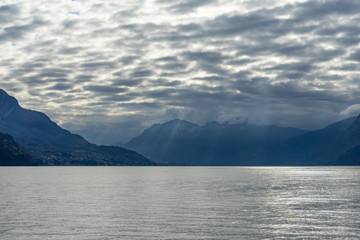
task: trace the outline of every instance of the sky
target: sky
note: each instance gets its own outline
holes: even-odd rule
[[[246,121],[256,124],[272,124],[310,129],[319,128],[338,120],[360,114],[360,1],[346,0],[136,0],[129,1],[83,0],[30,1],[26,0],[1,0],[0,5],[0,87],[19,100],[21,106],[46,113],[50,118],[61,126],[97,144],[110,144],[127,141],[152,125],[178,118],[201,124],[211,121],[236,123]]]

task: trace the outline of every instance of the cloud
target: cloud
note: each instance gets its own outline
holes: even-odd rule
[[[112,85],[115,86],[123,86],[134,87],[139,85],[145,80],[141,79],[116,79],[112,81]]]
[[[3,24],[10,23],[15,20],[18,15],[19,15],[20,11],[19,7],[18,6],[13,4],[14,5],[6,5],[0,6],[0,24]]]
[[[124,88],[118,87],[109,86],[99,85],[88,85],[84,87],[84,91],[85,90],[92,92],[96,94],[107,94],[122,93],[127,91],[129,89],[122,87]]]
[[[61,54],[68,55],[73,55],[78,53],[84,50],[84,48],[80,47],[66,47],[64,48],[59,50],[60,55]]]
[[[357,50],[357,51],[350,55],[349,59],[352,60],[360,62],[360,50]]]
[[[309,19],[319,19],[327,17],[334,15],[347,15],[357,13],[360,11],[360,3],[355,1],[347,0],[330,0],[328,1],[309,1],[299,4],[299,9],[295,13],[297,18],[306,20]]]
[[[215,0],[204,0],[200,1],[194,0],[182,0],[178,1],[175,1],[177,3],[174,4],[172,4],[166,8],[171,11],[179,14],[181,13],[182,14],[190,12],[195,10],[200,7],[207,5],[218,2]],[[159,0],[156,2],[161,3],[173,3],[174,1],[165,0]]]
[[[22,39],[27,34],[36,30],[37,28],[42,26],[46,24],[47,23],[39,19],[35,19],[35,20],[28,24],[16,25],[9,26],[2,29],[2,32],[0,32],[0,42],[10,41],[14,41]]]
[[[135,70],[135,71],[131,73],[130,77],[134,78],[138,78],[147,77],[151,76],[153,73],[151,70],[143,69],[139,69]]]
[[[155,123],[169,120],[173,117],[182,118],[198,123],[217,120],[222,121],[247,118],[251,122],[313,128],[338,120],[349,106],[359,104],[359,49],[360,3],[348,0],[290,0],[278,1],[170,0],[114,2],[80,1],[50,1],[47,8],[36,2],[30,5],[20,0],[0,4],[0,38],[2,54],[0,60],[0,87],[15,95],[25,107],[45,112],[61,125],[88,136],[97,143],[102,143],[106,137],[123,141]],[[95,116],[99,116],[107,122],[102,124]],[[106,127],[106,133],[100,133]]]
[[[186,59],[190,61],[194,61],[201,62],[216,64],[217,63],[221,63],[224,59],[224,58],[221,53],[217,52],[209,51],[198,51],[196,52],[184,52],[183,54]]]
[[[99,62],[96,62],[84,63],[79,66],[86,69],[100,69],[98,68],[113,69],[115,67],[115,63],[111,62],[103,61]]]
[[[67,84],[59,83],[57,84],[56,84],[48,88],[50,90],[62,91],[72,89],[74,86],[70,84]]]
[[[360,114],[360,104],[354,104],[348,107],[340,113],[343,115],[348,116],[356,116]]]

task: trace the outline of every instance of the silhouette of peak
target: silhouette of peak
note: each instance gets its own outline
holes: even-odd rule
[[[173,125],[180,126],[178,125],[187,126],[196,126],[196,125],[188,121],[179,119],[175,119],[170,121],[169,121],[163,124],[164,126],[169,125]]]
[[[7,92],[3,91],[5,90],[0,89],[0,99],[1,103],[12,102],[18,104],[18,101],[13,97],[7,94]]]
[[[360,115],[359,115],[350,127],[350,129],[349,127],[350,132],[356,133],[360,133]]]
[[[10,114],[15,110],[19,108],[20,108],[18,101],[13,97],[8,95],[4,90],[0,89],[0,118],[2,118],[6,117]]]

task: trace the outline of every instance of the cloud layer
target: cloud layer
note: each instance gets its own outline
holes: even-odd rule
[[[43,111],[59,124],[83,135],[95,143],[111,143],[119,141],[126,141],[154,123],[180,118],[199,123],[210,121],[232,121],[242,117],[256,123],[313,128],[322,126],[354,112],[360,102],[360,44],[360,2],[349,0],[292,0],[282,1],[264,0],[260,1],[196,0],[139,0],[124,2],[94,0],[90,1],[63,1],[33,2],[18,0],[4,0],[0,5],[0,87],[18,98],[22,106]]]

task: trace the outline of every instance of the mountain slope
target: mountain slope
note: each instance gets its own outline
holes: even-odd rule
[[[332,124],[320,130],[312,131],[290,139],[275,148],[270,152],[268,154],[269,159],[277,160],[280,165],[287,163],[291,165],[329,165],[336,164],[337,158],[348,150],[357,145],[360,144],[360,118],[353,117]]]
[[[183,120],[174,120],[161,124],[156,124],[144,131],[144,133],[127,143],[126,147],[133,149],[156,161],[167,162],[180,162],[198,165],[261,165],[261,159],[259,158],[264,151],[272,147],[285,139],[302,134],[303,130],[292,128],[283,128],[275,126],[260,126],[248,124],[222,124],[215,122],[208,123],[202,127]]]
[[[24,166],[35,165],[39,165],[39,163],[33,160],[30,155],[26,154],[18,145],[13,139],[11,136],[6,134],[0,133],[0,166]]]
[[[298,129],[273,126],[260,126],[248,124],[221,124],[214,122],[201,126],[180,120],[175,120],[162,124],[156,124],[126,144],[127,147],[135,150],[157,161],[168,161],[181,162],[198,165],[280,165],[284,166],[299,165],[359,165],[360,145],[360,116],[345,119],[318,130],[307,132]]]
[[[15,137],[16,141],[27,148],[46,149],[52,148],[53,149],[76,149],[90,146],[90,144],[80,136],[72,134],[68,131],[61,128],[55,123],[50,120],[46,115],[40,112],[24,109],[20,106],[15,98],[7,95],[7,93],[0,89],[0,131],[8,133]]]
[[[113,149],[108,147],[100,147],[90,143],[80,136],[63,129],[53,122],[44,114],[40,112],[24,109],[20,106],[15,98],[10,96],[4,91],[0,89],[0,131],[7,133],[13,136],[17,142],[29,152],[34,158],[42,161],[44,165],[153,165],[154,163],[135,152],[126,149],[120,148]]]
[[[350,149],[343,154],[335,161],[335,165],[360,165],[360,145],[358,145]]]

